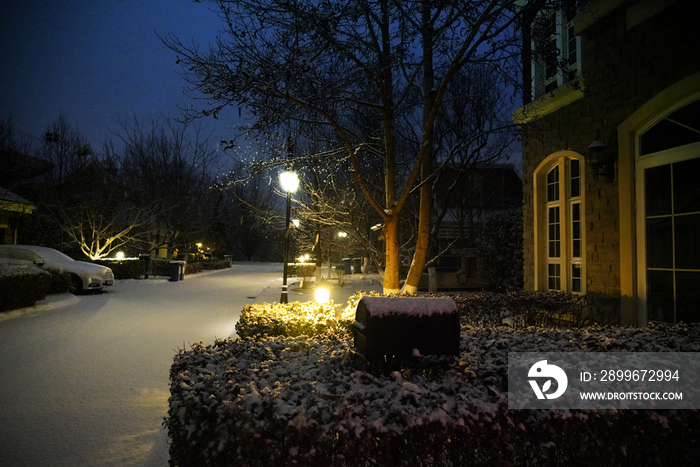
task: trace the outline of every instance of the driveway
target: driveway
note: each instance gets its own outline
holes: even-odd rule
[[[169,368],[176,352],[194,342],[213,343],[214,339],[234,336],[236,322],[245,304],[279,299],[282,265],[248,263],[225,270],[188,276],[182,282],[169,282],[163,278],[118,281],[102,295],[52,296],[34,309],[26,309],[0,322],[0,464],[12,466],[167,466],[168,449],[162,421],[167,412]]]
[[[178,349],[188,348],[194,342],[214,343],[215,338],[235,337],[235,325],[244,306],[249,303],[279,302],[281,288],[282,263],[240,263],[229,269],[186,276],[184,281],[170,282],[163,278],[118,281],[103,294],[73,296],[68,294],[49,297],[35,307],[0,315],[0,465],[41,467],[60,466],[168,466],[167,434],[162,427],[169,395],[169,368]],[[331,299],[343,303],[357,290],[381,290],[377,275],[362,277],[351,274],[347,287],[332,290]],[[289,301],[312,299],[311,291],[301,291],[290,281]]]

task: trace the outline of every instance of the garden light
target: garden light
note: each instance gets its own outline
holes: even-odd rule
[[[322,279],[318,281],[314,287],[315,291],[315,299],[320,305],[325,303],[329,300],[330,294],[330,290],[334,288],[331,283],[326,280],[322,278]]]

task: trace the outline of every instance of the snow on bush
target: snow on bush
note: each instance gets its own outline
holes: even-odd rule
[[[51,287],[52,281],[52,277],[50,273],[33,266],[24,266],[0,263],[0,311],[6,311],[24,307],[33,306],[36,302],[45,298]]]
[[[699,411],[508,410],[506,403],[508,351],[700,351],[700,325],[651,326],[644,328],[593,327],[584,329],[477,327],[463,326],[459,357],[423,357],[367,372],[354,369],[352,339],[337,319],[337,307],[324,308],[307,327],[295,315],[313,312],[308,304],[270,305],[246,308],[248,321],[238,329],[246,337],[235,340],[218,340],[212,345],[197,344],[177,354],[171,370],[171,394],[169,414],[165,421],[171,441],[171,465],[249,466],[316,465],[322,466],[409,465],[502,465],[685,465],[699,454],[697,435],[700,431]]]
[[[348,307],[344,309],[330,301],[322,305],[315,302],[297,302],[287,304],[260,304],[246,305],[236,325],[236,330],[239,337],[243,338],[259,336],[288,336],[292,337],[304,335],[311,336],[322,334],[332,335],[337,334],[348,336],[350,331],[350,326],[354,319],[355,313],[354,308]]]

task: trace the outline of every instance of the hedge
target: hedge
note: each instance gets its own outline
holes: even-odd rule
[[[164,423],[169,432],[171,466],[293,466],[461,466],[689,465],[692,459],[700,458],[700,413],[696,410],[522,410],[508,410],[507,398],[508,352],[517,347],[518,351],[600,352],[615,351],[700,351],[700,325],[651,325],[645,329],[595,326],[582,328],[462,326],[459,357],[423,357],[397,363],[396,367],[359,371],[353,365],[352,337],[349,331],[357,295],[347,308],[306,303],[247,305],[236,327],[240,339],[216,340],[213,345],[195,344],[179,351],[170,370],[171,394],[169,411]],[[512,297],[525,308],[504,314],[516,317],[537,310],[561,313],[559,306],[569,302],[565,297]],[[505,312],[499,308],[506,297],[479,296],[460,303],[464,312],[470,308],[498,306],[490,312],[476,313],[471,319],[501,319]]]
[[[129,279],[139,279],[144,277],[145,270],[145,266],[144,262],[137,259],[124,259],[120,260],[95,260],[94,263],[104,266],[109,267],[112,271],[116,280]]]
[[[260,304],[251,304],[245,306],[236,325],[236,330],[239,337],[244,338],[256,338],[266,336],[287,336],[292,337],[301,336],[336,335],[344,337],[350,336],[350,326],[354,319],[354,309],[349,307],[344,310],[339,306],[329,302],[323,305],[312,302],[295,302],[286,304],[270,303]]]
[[[17,266],[0,264],[0,311],[6,311],[26,307],[33,306],[36,302],[44,299],[51,288],[52,284],[52,274],[48,272],[35,267],[27,266]]]
[[[170,450],[172,466],[285,466],[294,465],[317,466],[468,466],[687,465],[700,456],[700,413],[696,410],[509,410],[507,402],[507,355],[516,344],[520,351],[659,351],[665,342],[673,341],[679,351],[700,351],[700,326],[677,326],[630,328],[553,329],[463,328],[460,357],[434,357],[406,363],[396,371],[375,373],[356,371],[352,364],[352,339],[325,335],[289,337],[280,336],[217,341],[212,345],[196,344],[178,353],[170,372],[171,394],[169,413],[165,421],[171,442]]]

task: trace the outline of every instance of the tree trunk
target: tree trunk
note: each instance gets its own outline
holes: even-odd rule
[[[432,185],[429,181],[422,184],[420,192],[420,206],[418,230],[416,244],[416,248],[406,282],[403,288],[403,293],[414,294],[417,292],[419,284],[426,261],[429,245],[431,221]],[[426,157],[423,163],[423,170],[424,176],[430,173],[431,168],[425,165],[432,166],[430,157]]]
[[[435,94],[433,88],[434,83],[433,54],[433,32],[430,24],[431,10],[429,1],[424,1],[422,14],[423,28],[422,32],[423,44],[423,69],[424,73],[422,126],[423,130],[423,143],[426,152],[421,167],[421,180],[419,221],[415,252],[403,291],[409,294],[416,294],[426,261],[430,242],[432,195],[432,184],[429,179],[432,173],[433,144],[432,131],[432,124],[430,117],[434,107]]]
[[[400,289],[399,277],[400,267],[399,242],[398,235],[398,225],[399,227],[398,217],[394,216],[389,216],[385,218],[384,234],[386,245],[385,251],[386,253],[386,264],[383,281],[383,294],[394,294],[399,293]]]

